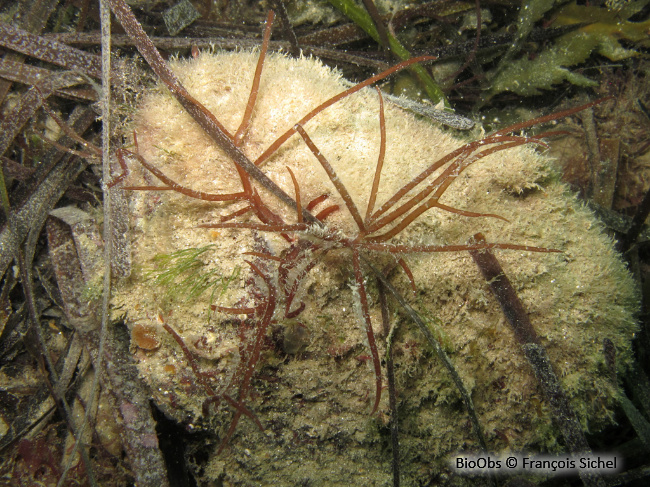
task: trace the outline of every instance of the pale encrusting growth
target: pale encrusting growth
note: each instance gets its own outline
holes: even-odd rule
[[[458,209],[500,215],[509,221],[486,217],[470,218],[432,208],[392,240],[395,244],[464,244],[479,230],[489,241],[559,249],[562,254],[500,250],[497,255],[528,311],[585,428],[595,431],[610,421],[615,398],[601,351],[605,337],[617,346],[617,364],[623,371],[629,361],[638,300],[629,275],[594,217],[556,179],[549,161],[530,147],[517,147],[480,159],[454,181],[439,202]],[[291,321],[277,313],[246,404],[267,430],[263,434],[251,420],[243,418],[225,451],[208,462],[206,476],[224,476],[230,482],[271,484],[281,477],[290,486],[311,478],[311,485],[383,485],[390,477],[390,456],[386,451],[387,398],[383,396],[378,415],[371,416],[375,377],[350,285],[355,282],[348,249],[330,251],[303,279],[295,304],[305,302],[305,310]],[[241,229],[204,229],[196,226],[215,222],[241,208],[242,203],[226,204],[194,200],[170,191],[132,191],[133,276],[118,286],[114,303],[129,321],[155,328],[162,346],[150,352],[133,346],[143,376],[151,386],[156,402],[173,417],[224,432],[231,415],[224,402],[205,418],[201,407],[206,396],[175,341],[161,328],[160,317],[179,332],[217,393],[226,392],[239,362],[243,336],[252,336],[254,322],[242,327],[232,315],[213,312],[209,305],[229,307],[255,306],[254,297],[267,289],[244,262],[247,258],[273,276],[273,263],[244,253],[254,251],[280,255],[287,245],[281,235]],[[558,433],[550,426],[549,409],[498,306],[467,252],[404,255],[413,273],[418,292],[413,297],[407,277],[396,272],[392,279],[415,308],[436,327],[444,346],[472,395],[490,449],[549,450],[557,448]],[[444,456],[477,445],[456,388],[415,328],[397,312],[392,319],[401,323],[395,343],[404,477],[408,483],[424,482],[447,468]],[[146,97],[134,121],[141,156],[183,186],[211,193],[235,193],[242,190],[234,165],[162,87]],[[318,61],[273,55],[266,59],[254,115],[241,147],[253,162],[270,144],[316,106],[350,85]],[[379,103],[377,91],[368,88],[329,107],[303,127],[333,167],[364,215],[379,153]],[[197,59],[171,63],[183,84],[233,135],[242,121],[258,53],[202,53]],[[387,150],[375,209],[431,163],[465,143],[386,102]],[[325,221],[350,237],[357,235],[354,223],[323,169],[300,136],[295,134],[260,168],[288,194],[295,195],[289,166],[298,180],[303,204],[325,193],[331,197],[317,211],[334,202],[341,207]],[[150,285],[155,255],[214,245],[199,257],[206,270],[226,280],[241,268],[240,277],[193,301]],[[382,358],[384,351],[375,287],[369,278],[370,313]],[[129,186],[162,184],[131,159]],[[263,200],[287,222],[296,222],[296,212],[261,191]],[[395,259],[390,255],[368,252],[367,257],[382,267]],[[318,239],[318,231],[304,233],[304,238]]]

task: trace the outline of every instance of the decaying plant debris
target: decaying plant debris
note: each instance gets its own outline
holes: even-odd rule
[[[95,257],[105,244],[94,222],[103,220],[96,206],[101,200],[102,179],[98,169],[101,158],[91,147],[101,145],[98,125],[92,125],[98,113],[96,89],[101,77],[101,61],[93,40],[98,38],[91,1],[78,8],[46,1],[30,7],[27,1],[5,15],[1,39],[6,52],[0,70],[4,80],[0,89],[4,101],[0,140],[3,156],[5,224],[0,235],[2,269],[5,273],[0,296],[3,311],[0,330],[2,366],[2,475],[4,480],[23,478],[48,483],[84,483],[125,485],[133,478],[143,485],[165,485],[167,480],[161,452],[147,402],[148,392],[138,386],[133,364],[126,360],[127,339],[116,326],[104,341],[106,372],[99,377],[102,389],[93,391],[91,370],[99,343],[98,324],[101,320],[101,262]],[[501,38],[497,22],[487,20],[474,40],[476,29],[464,31],[456,44],[463,53],[452,71],[466,70],[455,75],[460,84],[444,95],[469,111],[469,103],[492,79],[480,72],[503,51],[471,51]],[[311,49],[329,59],[378,68],[394,64],[389,55],[371,56],[366,52],[349,53],[335,48],[364,35],[351,25],[298,28],[297,45],[305,48],[308,39],[327,39]],[[426,5],[397,13],[390,27],[400,37],[399,25],[414,28],[411,51],[439,49],[422,43],[425,34],[442,28],[430,19],[441,17],[440,6]],[[217,28],[216,17],[237,14],[236,2],[220,13],[204,5],[195,5],[204,18],[186,29],[189,39],[153,39],[161,45],[183,47],[206,44],[205,33]],[[622,382],[633,399],[644,397],[644,366],[647,362],[647,336],[643,329],[636,343],[638,367]],[[594,162],[605,163],[610,152],[591,148],[583,189],[585,194],[592,194],[613,180],[600,178]],[[621,430],[590,439],[592,447],[611,448],[612,442],[639,441],[633,432]],[[643,107],[649,105],[646,91],[634,92],[640,103],[626,113],[638,123],[637,138],[647,137]],[[458,26],[474,7],[446,2],[449,7],[442,25]],[[603,76],[635,77],[643,72],[641,61],[623,61],[623,68],[605,68]],[[649,146],[635,139],[633,152],[622,149],[618,164],[640,164]],[[593,141],[617,136],[602,132],[601,117],[617,102],[609,101],[594,110],[597,123],[590,129]],[[76,33],[45,32],[47,18],[58,19],[56,30],[70,22],[69,12],[77,13]],[[636,431],[643,438],[643,413],[633,416],[634,404],[621,399]],[[492,121],[490,110],[512,105],[514,99],[501,95],[482,108]],[[622,479],[642,475],[643,460],[630,453],[629,470]],[[630,195],[626,179],[620,179],[618,192],[629,202],[641,202],[642,194]],[[641,7],[625,18],[628,23],[641,23],[648,18],[641,1]],[[135,15],[157,22],[157,7],[144,6]],[[644,247],[627,241],[626,247],[641,250],[639,270],[645,275]],[[258,42],[247,37],[223,42],[245,47]],[[540,25],[528,30],[543,39],[554,36]],[[78,454],[71,454],[74,434],[83,440]],[[250,20],[250,31],[258,33],[261,15]],[[366,75],[348,64],[344,68],[361,80]],[[93,420],[87,425],[77,419],[84,409]],[[606,95],[611,82],[594,88],[598,95]],[[111,200],[116,215],[123,214],[119,200]],[[134,95],[129,86],[115,104]],[[527,37],[521,36],[517,46],[528,50]],[[118,275],[124,267],[118,260],[113,272]],[[619,412],[618,423],[626,425],[628,420]],[[610,362],[617,357],[610,347],[607,357]],[[79,144],[78,134],[94,145]],[[111,245],[119,255],[121,239]],[[635,187],[646,189],[643,181],[633,181]],[[123,52],[117,64],[133,55]],[[242,405],[231,405],[240,414],[244,414]],[[495,6],[482,6],[493,13],[500,9]],[[310,442],[300,431],[296,439]],[[274,36],[289,39],[289,35],[279,32]],[[127,380],[133,388],[118,387]],[[125,462],[120,455],[122,447],[127,453]],[[389,21],[373,17],[375,24]],[[588,78],[600,81],[592,71]],[[610,368],[602,373],[612,377]],[[637,26],[625,25],[629,32]]]

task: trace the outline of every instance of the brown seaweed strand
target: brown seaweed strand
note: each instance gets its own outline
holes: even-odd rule
[[[296,58],[300,57],[301,51],[297,36],[292,26],[283,0],[271,0],[271,4],[277,13],[284,36],[288,39],[290,46],[288,50],[292,56]]]
[[[486,249],[482,251],[470,251],[471,255],[500,305],[506,318],[512,329],[516,338],[540,385],[553,411],[554,418],[561,431],[569,452],[585,454],[591,451],[578,420],[571,406],[560,381],[553,369],[551,362],[545,349],[542,345],[525,309],[495,256]],[[581,472],[580,476],[586,486],[605,486],[604,481],[598,476],[592,473]],[[479,233],[474,236],[475,242],[485,242],[484,236]]]
[[[632,222],[625,236],[618,242],[620,252],[624,254],[629,251],[637,240],[643,229],[643,227],[647,218],[650,213],[650,190],[648,190],[640,204],[639,204],[633,217]]]
[[[256,274],[260,276],[267,286],[268,293],[264,301],[264,311],[263,315],[259,320],[256,327],[254,342],[250,344],[247,348],[250,352],[242,380],[239,386],[238,399],[238,403],[242,404],[248,394],[250,383],[252,377],[260,356],[263,341],[276,309],[277,295],[277,291],[276,287],[270,278],[261,271],[255,264],[250,261],[246,260],[247,263]],[[217,455],[223,450],[234,432],[243,411],[241,408],[237,408],[230,425],[217,451]]]
[[[400,483],[399,426],[398,408],[393,353],[393,347],[387,344],[385,360],[386,360],[386,371],[389,396],[392,461],[393,487],[399,487]],[[376,279],[378,290],[379,300],[381,312],[383,333],[386,337],[390,336],[391,329],[390,322],[390,313],[387,299],[386,290],[381,280]]]
[[[334,169],[299,123],[294,128],[301,136],[310,150],[318,160],[321,165],[326,172],[330,180],[333,184],[345,203],[347,208],[361,232],[365,231],[365,226],[362,218],[352,198],[347,189],[336,173]]]
[[[177,343],[181,349],[195,376],[210,398],[215,398],[219,397],[211,386],[204,373],[199,368],[194,357],[182,338],[172,327],[165,323],[163,323],[163,327],[172,337]],[[243,405],[243,403],[234,400],[229,396],[223,393],[222,397],[230,404],[255,422],[263,432],[263,428],[257,417]]]
[[[7,150],[25,124],[35,113],[41,107],[42,101],[60,89],[78,84],[83,81],[79,74],[75,72],[65,71],[63,72],[55,72],[50,76],[42,80],[38,87],[33,87],[23,94],[16,105],[5,114],[0,124],[0,155],[4,155]]]
[[[376,387],[375,400],[371,415],[377,411],[381,397],[382,382],[380,361],[369,312],[369,306],[365,287],[363,274],[361,270],[360,257],[357,249],[353,248],[352,253],[354,272],[357,286],[358,296],[360,303],[362,316],[365,323],[367,338],[372,357],[376,382]]]
[[[129,186],[122,188],[128,190],[144,190],[142,189],[161,191],[168,190],[172,190],[179,193],[194,199],[198,199],[206,201],[234,201],[247,199],[246,193],[218,194],[207,193],[191,189],[183,186],[170,178],[157,168],[149,163],[140,155],[122,149],[117,151],[117,155],[118,161],[124,173],[111,182],[108,186],[112,187],[126,177],[127,173],[127,165],[124,159],[124,154],[127,154],[136,159],[146,169],[167,186],[163,187],[149,186]]]
[[[369,230],[371,232],[382,227],[383,224],[376,221],[379,216],[385,213],[402,199],[406,194],[425,180],[437,170],[444,165],[458,157],[462,156],[466,157],[481,146],[498,142],[488,137],[478,141],[472,142],[464,145],[442,157],[433,163],[400,189],[388,200],[370,217]],[[403,208],[402,205],[399,209]]]
[[[191,352],[180,335],[170,326],[166,323],[163,322],[162,326],[171,336],[177,343],[181,349],[195,376],[209,396],[215,396],[217,395],[213,388],[199,368]]]
[[[36,35],[4,23],[0,22],[0,45],[38,59],[58,65],[67,69],[80,72],[97,79],[101,78],[101,58],[59,42]]]
[[[532,343],[539,345],[540,341],[524,308],[509,280],[505,275],[497,259],[487,248],[482,251],[471,250],[470,254],[476,263],[502,308],[505,316],[514,331],[517,341],[522,345]],[[474,241],[477,243],[486,243],[485,237],[481,233],[474,235]]]
[[[437,178],[418,194],[386,216],[374,222],[369,231],[375,231],[391,223],[414,206],[420,203],[435,189],[433,196],[416,208],[391,229],[385,233],[378,236],[369,238],[370,241],[385,241],[398,234],[406,228],[417,218],[425,212],[434,207],[456,214],[468,217],[485,217],[496,218],[508,222],[506,218],[496,214],[472,212],[455,208],[439,203],[440,198],[455,179],[474,162],[495,152],[511,148],[526,143],[525,139],[514,142],[500,145],[485,150],[468,158],[462,158],[452,164]]]
[[[298,121],[296,125],[304,126],[310,120],[322,111],[342,99],[368,86],[410,66],[417,63],[435,60],[436,57],[426,55],[403,61],[380,73],[365,80],[323,102]],[[255,165],[259,166],[265,161],[287,140],[296,132],[295,126],[288,130],[264,151],[255,161]]]
[[[367,208],[366,213],[365,222],[368,222],[374,208],[382,171],[386,149],[386,131],[384,105],[383,97],[381,91],[377,86],[376,88],[379,98],[379,115],[380,137],[380,148],[372,186]]]
[[[380,44],[387,52],[391,52],[388,32],[381,16],[373,0],[363,0],[363,3],[373,23],[378,34]]]
[[[475,142],[469,143],[444,156],[435,162],[399,190],[375,212],[368,227],[368,233],[375,232],[396,219],[421,202],[438,187],[445,188],[439,193],[435,193],[439,197],[460,172],[464,171],[468,166],[480,159],[492,153],[527,143],[544,143],[534,136],[529,138],[516,136],[490,136]],[[388,214],[380,219],[378,217],[400,201],[406,194],[421,183],[435,171],[456,158],[458,158],[434,180],[426,185],[424,189]],[[480,146],[496,144],[496,146],[472,155]]]
[[[167,85],[171,92],[185,109],[203,129],[236,164],[279,199],[291,208],[296,208],[295,201],[264,173],[248,159],[246,155],[234,144],[232,136],[228,134],[223,126],[207,109],[191,96],[181,84],[162,58],[152,42],[148,37],[124,0],[108,0],[113,11],[127,33],[134,41],[139,51],[160,79]],[[303,216],[307,221],[320,225],[319,221],[303,208]]]
[[[293,172],[287,165],[286,168],[289,173],[292,180],[294,186],[295,196],[297,215],[297,223],[303,223],[301,196],[299,185],[297,180]]]
[[[274,17],[274,11],[270,10],[267,17],[263,40],[258,59],[248,100],[242,120],[240,125],[234,136],[234,143],[238,148],[241,144],[244,136],[251,122],[252,115],[259,89],[263,67],[271,35]]]
[[[608,96],[596,100],[582,105],[558,112],[551,113],[551,114],[515,124],[512,125],[491,134],[493,136],[503,135],[552,121],[561,119],[587,109],[610,99],[614,97]]]

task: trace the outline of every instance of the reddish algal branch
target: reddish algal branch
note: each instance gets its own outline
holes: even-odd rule
[[[348,89],[324,102],[299,120],[296,125],[304,126],[310,120],[323,110],[344,98],[368,86],[410,66],[417,63],[436,60],[436,57],[430,56],[420,56],[402,62]],[[294,134],[297,132],[294,126],[277,139],[266,151],[256,159],[255,163],[258,167],[265,161]]]
[[[164,322],[163,327],[172,337],[177,343],[183,352],[195,376],[208,395],[210,400],[214,400],[215,398],[222,397],[237,410],[240,414],[242,413],[254,421],[261,431],[263,431],[263,427],[257,417],[249,410],[245,406],[242,402],[238,402],[234,400],[226,394],[217,395],[211,386],[203,372],[201,372],[192,354],[182,338],[174,329]]]
[[[426,210],[434,207],[468,217],[484,216],[502,218],[497,215],[479,213],[453,208],[438,202],[440,198],[460,173],[474,162],[495,152],[527,143],[545,144],[537,137],[513,136],[508,133],[569,115],[602,101],[598,100],[586,105],[511,126],[477,141],[466,144],[440,158],[406,184],[378,209],[374,210],[386,149],[386,132],[383,98],[379,93],[380,149],[365,217],[362,218],[347,189],[302,127],[320,112],[344,98],[413,64],[434,59],[428,55],[405,61],[344,91],[322,103],[305,115],[290,129],[272,143],[254,163],[245,156],[239,147],[244,139],[253,113],[260,84],[273,16],[269,14],[264,40],[242,122],[234,136],[230,134],[211,113],[188,93],[168,67],[122,0],[109,0],[119,19],[153,69],[187,111],[235,164],[242,186],[242,192],[227,194],[211,194],[184,187],[170,178],[139,155],[126,151],[118,152],[118,160],[123,171],[111,185],[123,180],[129,171],[123,156],[130,154],[165,186],[133,186],[126,188],[176,192],[190,198],[213,202],[243,201],[248,204],[215,224],[203,223],[200,228],[245,229],[275,233],[284,236],[290,246],[278,256],[262,253],[248,253],[277,265],[277,272],[264,272],[252,262],[246,261],[254,274],[263,280],[267,290],[256,306],[244,308],[211,307],[226,313],[242,313],[254,317],[255,327],[252,337],[243,341],[241,347],[242,359],[235,375],[239,386],[236,400],[226,395],[221,395],[235,410],[231,423],[217,451],[222,451],[234,432],[242,414],[250,417],[261,427],[254,415],[244,407],[268,328],[279,306],[284,306],[284,316],[290,318],[298,316],[306,306],[302,302],[292,310],[301,283],[323,255],[331,248],[341,248],[350,250],[360,308],[372,356],[376,383],[376,392],[372,413],[376,412],[380,402],[382,381],[379,354],[372,327],[368,298],[360,262],[362,253],[379,252],[394,255],[415,289],[412,273],[401,256],[408,253],[471,252],[494,249],[534,252],[559,252],[558,250],[514,244],[478,242],[464,245],[399,245],[384,242],[403,231]],[[327,207],[314,216],[310,212],[328,197],[322,194],[303,207],[298,181],[291,169],[286,167],[293,181],[295,200],[266,176],[259,167],[296,132],[300,134],[331,180],[359,230],[355,237],[342,236],[338,229],[329,229],[321,224],[324,219],[340,208],[335,205]],[[264,201],[254,183],[260,185],[297,211],[296,223],[288,223]],[[217,396],[180,337],[165,325],[185,354],[198,379],[211,397]],[[240,217],[251,211],[259,221],[224,221]],[[468,408],[472,411],[471,398],[465,398]],[[387,230],[381,235],[369,236],[383,229]],[[306,233],[310,238],[300,239],[300,233]],[[433,174],[439,170],[440,174],[433,178]]]
[[[376,387],[375,400],[371,415],[377,411],[381,397],[382,380],[380,363],[378,351],[375,339],[370,316],[367,296],[364,283],[364,279],[361,267],[359,253],[355,248],[352,252],[353,265],[359,300],[362,315],[365,325],[369,347],[371,352],[376,380]]]
[[[235,144],[232,136],[211,112],[189,94],[162,58],[152,42],[148,37],[124,0],[108,0],[112,10],[129,36],[134,40],[138,49],[149,65],[163,82],[167,85],[170,91],[184,108],[202,128],[229,157],[233,162],[264,187],[291,208],[295,208],[295,201],[253,163],[248,158]],[[318,220],[307,211],[303,211],[303,215],[307,221],[319,224]]]
[[[385,156],[386,148],[386,131],[384,105],[383,97],[381,91],[378,87],[375,87],[379,97],[379,115],[380,137],[380,148],[372,186],[367,208],[366,212],[365,223],[368,223],[372,214],[376,200]]]
[[[365,232],[365,226],[362,218],[352,198],[347,189],[336,173],[334,169],[320,151],[300,124],[296,124],[294,128],[301,136],[308,147],[319,162],[327,174],[330,180],[343,200],[350,214],[353,218],[358,227],[361,232]]]
[[[392,197],[372,216],[367,228],[367,233],[373,233],[388,225],[420,203],[435,190],[434,194],[432,199],[408,217],[408,223],[400,224],[398,229],[394,229],[374,240],[387,240],[398,233],[425,211],[436,205],[438,199],[455,179],[461,173],[474,162],[493,153],[528,143],[546,144],[534,137],[503,136],[495,137],[491,136],[465,145],[441,158],[403,187]],[[385,216],[379,219],[376,218],[399,202],[406,194],[420,184],[438,169],[450,161],[454,161],[444,171],[417,194]],[[475,153],[480,146],[498,144],[494,147]],[[493,216],[503,219],[497,215],[476,213],[477,216]]]
[[[238,397],[238,403],[243,405],[243,401],[247,398],[251,379],[259,359],[260,354],[263,341],[276,309],[277,293],[276,287],[270,278],[266,275],[252,262],[246,261],[253,271],[265,282],[268,292],[264,302],[264,311],[263,315],[259,320],[256,328],[254,341],[252,345],[248,347],[250,354],[247,361],[243,377],[239,386]],[[218,449],[219,454],[226,445],[234,432],[243,411],[243,410],[237,407],[229,428]]]
[[[268,48],[271,35],[274,17],[274,13],[271,9],[268,14],[265,28],[263,41],[258,60],[249,97],[241,123],[234,137],[234,142],[237,147],[241,145],[244,136],[247,130],[251,120],[254,107],[258,93],[264,62]]]

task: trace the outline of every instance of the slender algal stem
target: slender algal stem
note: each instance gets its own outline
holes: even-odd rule
[[[172,190],[194,199],[198,199],[206,201],[234,201],[247,199],[246,193],[218,194],[214,194],[190,189],[181,185],[170,178],[157,168],[149,163],[140,155],[122,150],[117,153],[119,164],[126,173],[120,176],[110,183],[111,187],[122,180],[126,175],[127,166],[122,154],[127,153],[132,157],[136,158],[140,164],[155,176],[159,180],[167,185],[166,187],[147,186],[146,188],[150,190]],[[141,189],[141,187],[128,187],[125,189]]]
[[[291,208],[295,208],[295,201],[253,163],[248,158],[234,143],[233,137],[209,110],[190,95],[170,69],[148,37],[124,0],[107,0],[110,4],[111,8],[123,27],[136,44],[137,48],[157,75],[167,86],[170,91],[190,115],[233,161],[237,165],[275,196]],[[303,216],[307,221],[320,225],[319,221],[307,211],[303,209]]]
[[[541,124],[564,118],[613,98],[611,95],[607,97],[604,97],[580,106],[557,112],[544,116],[514,124],[491,134],[492,136],[503,135]]]
[[[276,288],[271,279],[262,272],[256,265],[249,261],[246,261],[255,273],[262,278],[267,287],[268,293],[264,301],[264,312],[256,327],[254,341],[246,348],[250,353],[245,368],[243,377],[239,386],[238,399],[238,403],[242,403],[248,393],[250,382],[259,359],[263,340],[266,335],[266,331],[271,322],[276,308],[277,294]],[[217,455],[223,450],[234,432],[243,411],[238,407],[234,415],[229,428],[220,445],[217,451]]]
[[[301,136],[308,147],[317,159],[327,174],[330,180],[345,203],[347,208],[361,232],[365,231],[365,226],[362,218],[352,198],[347,189],[336,173],[334,169],[320,151],[302,127],[302,126],[298,124],[294,128]]]
[[[429,204],[434,204],[458,175],[473,163],[482,158],[493,153],[527,143],[542,143],[535,137],[530,138],[514,136],[500,136],[495,138],[489,137],[465,145],[441,158],[403,187],[380,208],[371,218],[372,223],[368,225],[367,232],[372,233],[391,223],[421,202],[437,188],[434,198]],[[377,217],[388,210],[400,201],[400,199],[430,176],[436,170],[456,158],[441,174],[417,194],[385,216],[379,219]],[[499,144],[494,147],[489,148],[475,154],[472,154],[482,145]],[[430,207],[418,210],[417,215],[410,218],[409,223]],[[401,230],[409,224],[401,224]],[[476,214],[482,216],[495,216],[491,215]],[[400,232],[394,232],[392,236]]]
[[[387,345],[386,350],[386,363],[387,379],[389,395],[392,461],[393,487],[399,487],[400,483],[399,422],[396,386],[393,355],[393,348]],[[391,329],[390,322],[390,313],[387,300],[386,290],[381,280],[377,279],[378,290],[382,320],[382,326],[385,336],[389,338]]]
[[[368,86],[412,65],[417,63],[435,60],[436,58],[432,56],[420,56],[402,62],[374,76],[363,81],[343,92],[336,95],[319,105],[298,121],[297,125],[303,126],[320,112],[344,98]],[[258,167],[265,161],[296,132],[295,126],[288,130],[272,144],[256,159],[255,163]]]
[[[303,223],[301,196],[299,185],[297,180],[292,170],[287,166],[286,168],[290,174],[294,187],[296,204],[297,216],[297,223]]]
[[[268,13],[263,41],[258,58],[257,64],[249,97],[241,123],[234,137],[234,144],[239,147],[251,121],[252,115],[259,89],[263,67],[271,35],[274,16],[274,12],[272,10]]]
[[[379,98],[379,115],[380,137],[380,148],[372,186],[367,208],[366,212],[365,223],[367,224],[373,212],[381,176],[381,173],[385,156],[386,146],[386,134],[385,117],[383,97],[380,89],[376,87]]]
[[[357,286],[356,288],[358,292],[362,316],[365,323],[367,337],[373,361],[376,381],[376,387],[375,400],[371,415],[377,411],[381,396],[382,380],[380,362],[369,312],[369,308],[362,270],[361,269],[359,252],[355,248],[352,253],[355,278]]]
[[[364,263],[376,276],[393,296],[412,321],[417,325],[447,370],[462,398],[471,421],[474,432],[478,440],[482,451],[487,454],[487,445],[469,391],[466,388],[460,376],[446,353],[443,349],[431,330],[413,307],[409,305],[404,298],[383,274],[382,272],[366,259],[364,259]]]

